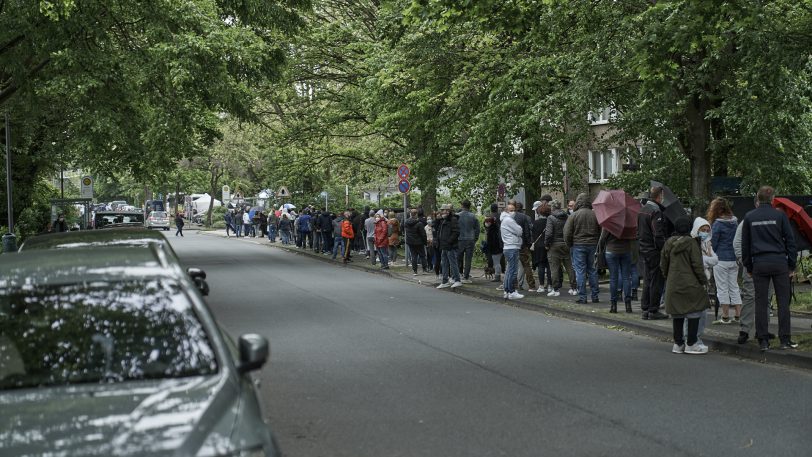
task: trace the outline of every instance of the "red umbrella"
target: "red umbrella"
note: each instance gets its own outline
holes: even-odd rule
[[[637,239],[637,221],[641,206],[639,202],[622,190],[601,190],[592,204],[594,212],[600,225],[610,233],[619,239]]]
[[[773,201],[773,206],[777,209],[781,210],[787,214],[788,218],[796,224],[799,232],[809,241],[812,242],[812,219],[801,206],[786,198],[780,197],[776,197]]]

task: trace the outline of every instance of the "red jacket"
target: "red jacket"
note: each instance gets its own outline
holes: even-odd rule
[[[375,240],[374,242],[376,248],[389,248],[388,229],[388,225],[385,219],[381,218],[380,220],[376,221],[375,225],[374,236]]]
[[[343,238],[347,238],[351,239],[355,237],[354,232],[352,225],[352,224],[349,220],[345,220],[342,222],[341,231],[341,235]]]

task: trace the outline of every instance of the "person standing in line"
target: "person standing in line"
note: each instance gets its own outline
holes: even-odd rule
[[[560,289],[563,284],[563,278],[564,272],[566,269],[570,286],[569,291],[569,295],[577,295],[575,278],[575,274],[572,268],[569,250],[564,239],[564,227],[568,218],[568,213],[562,209],[562,203],[554,199],[551,203],[552,214],[548,218],[544,238],[544,245],[547,250],[552,272],[553,283],[553,290],[548,292],[547,296],[552,297],[560,296]]]
[[[718,263],[718,257],[713,250],[711,239],[711,229],[710,225],[706,219],[699,217],[694,220],[691,235],[699,244],[702,253],[703,267],[709,284],[708,289],[709,296],[713,297],[712,287],[712,283],[714,268]],[[697,335],[698,339],[698,343],[704,345],[701,339],[707,324],[707,313],[701,313]],[[687,321],[685,331],[687,334]]]
[[[375,265],[376,263],[375,234],[374,235],[375,225],[375,213],[372,209],[368,213],[368,218],[364,222],[364,226],[366,234],[366,245],[367,253],[365,257],[366,259],[370,259],[372,264]]]
[[[287,212],[283,212],[281,216],[279,224],[279,228],[281,239],[282,245],[290,245],[291,231],[292,225],[290,220],[290,216]]]
[[[457,260],[459,231],[457,217],[453,211],[453,207],[449,204],[446,204],[441,207],[441,211],[437,221],[435,221],[436,231],[436,239],[440,252],[442,275],[441,283],[437,287],[438,289],[450,287],[454,288],[462,286]],[[454,282],[449,284],[449,276]]]
[[[538,293],[546,293],[553,290],[552,277],[547,250],[544,244],[544,235],[548,219],[551,213],[550,207],[547,201],[543,200],[534,203],[533,208],[536,215],[536,219],[533,223],[533,263],[534,267],[538,269],[539,283]],[[547,286],[545,288],[545,277]]]
[[[390,211],[389,214],[388,224],[389,242],[389,256],[392,263],[395,264],[398,258],[398,248],[400,241],[400,223],[398,220],[394,211]]]
[[[484,222],[486,234],[486,241],[488,249],[488,257],[492,258],[490,264],[494,270],[494,278],[492,282],[502,283],[502,272],[501,267],[503,252],[503,244],[499,225],[496,224],[492,216],[486,217]],[[503,290],[504,288],[503,284],[497,287],[498,290]]]
[[[355,237],[354,225],[351,219],[351,213],[348,211],[344,213],[345,219],[342,223],[341,228],[341,234],[345,247],[343,263],[347,263],[351,261],[351,254]]]
[[[177,229],[175,236],[179,236],[183,237],[183,228],[185,224],[184,220],[181,213],[177,213],[174,221]]]
[[[797,260],[796,242],[788,219],[785,213],[772,207],[775,190],[769,186],[762,186],[757,193],[757,207],[744,217],[742,232],[742,254],[743,262],[748,274],[752,275],[755,289],[755,313],[756,335],[761,351],[769,351],[769,315],[768,290],[771,283],[774,287],[778,310],[780,349],[797,348],[798,344],[791,340],[791,320],[789,307],[791,295],[791,278],[794,274]]]
[[[332,249],[333,235],[332,219],[331,214],[326,208],[322,208],[321,214],[319,218],[320,233],[317,235],[321,237],[321,252],[326,255],[330,253]]]
[[[519,253],[519,260],[520,264],[517,271],[517,276],[520,286],[523,282],[530,291],[536,292],[536,286],[531,259],[532,255],[530,248],[533,242],[532,233],[532,221],[530,217],[524,213],[524,207],[522,203],[513,201],[513,204],[515,209],[513,217],[516,223],[522,227],[522,246]]]
[[[389,242],[388,227],[388,223],[384,215],[383,210],[379,210],[375,215],[375,225],[374,230],[375,242],[375,246],[381,265],[381,270],[389,270],[388,258]]]
[[[708,281],[704,269],[700,245],[690,234],[692,227],[692,220],[687,216],[681,216],[674,223],[675,234],[667,240],[662,250],[659,266],[666,279],[665,302],[666,311],[674,318],[672,323],[674,339],[672,353],[707,354],[708,348],[698,342],[698,331],[701,314],[705,313],[710,304],[707,292]],[[684,325],[687,318],[688,327],[687,342],[684,333]]]
[[[742,283],[740,288],[741,292],[742,304],[739,334],[737,340],[738,344],[745,344],[749,339],[751,331],[754,329],[755,295],[754,285],[752,275],[742,271],[741,277]],[[740,265],[743,265],[742,252],[742,233],[743,223],[739,223],[734,238],[733,246],[735,254]]]
[[[593,304],[599,302],[599,287],[597,271],[594,266],[595,255],[599,238],[601,234],[601,228],[594,213],[588,194],[582,193],[576,196],[575,211],[568,219],[564,227],[564,236],[566,244],[570,248],[572,265],[575,271],[579,297],[575,303],[582,304],[587,304],[586,284],[588,280]]]
[[[460,234],[459,239],[459,249],[458,253],[459,259],[459,264],[463,265],[461,282],[465,284],[472,282],[470,276],[472,259],[475,247],[480,235],[480,231],[479,222],[476,216],[470,211],[472,203],[468,200],[463,200],[461,204],[462,208],[458,215],[458,221]]]
[[[344,256],[345,248],[344,239],[342,235],[342,225],[345,219],[343,214],[339,213],[335,218],[331,220],[332,230],[333,235],[334,239],[331,254],[332,252],[332,259],[335,260],[339,252]]]
[[[661,252],[665,243],[668,231],[662,204],[664,196],[662,187],[651,187],[650,197],[638,215],[638,235],[640,255],[644,258],[646,275],[643,292],[644,298],[641,302],[643,320],[667,319],[669,315],[663,314],[660,310],[661,298],[665,279],[660,269]]]
[[[410,210],[410,218],[405,221],[405,231],[407,244],[411,258],[412,267],[414,276],[418,275],[417,265],[420,260],[423,273],[428,273],[427,264],[425,254],[426,234],[424,225],[418,218],[418,212],[416,209]]]
[[[237,209],[234,214],[232,220],[234,225],[235,237],[241,237],[243,224],[242,221],[242,209]]]
[[[734,306],[735,312],[733,320],[737,325],[740,321],[742,304],[741,293],[738,282],[739,267],[733,246],[736,231],[738,226],[738,222],[726,200],[722,198],[715,198],[709,206],[707,223],[711,224],[711,240],[713,251],[718,255],[718,264],[712,268],[717,291],[717,297],[722,310],[721,319],[712,323],[717,324],[731,324],[730,313],[730,306]]]
[[[500,233],[503,245],[503,254],[506,258],[507,269],[505,273],[503,298],[511,300],[524,298],[524,296],[516,291],[514,282],[518,267],[520,251],[523,243],[523,227],[514,220],[517,213],[517,208],[512,204],[508,204],[506,210],[500,217]]]
[[[251,234],[251,228],[252,220],[250,216],[249,211],[245,210],[242,214],[243,229],[244,235],[245,237],[249,237]]]
[[[268,231],[268,237],[270,242],[275,242],[278,228],[279,221],[279,217],[277,215],[276,210],[275,212],[272,207],[267,219]]]
[[[426,219],[425,229],[426,235],[427,261],[430,270],[434,270],[435,275],[439,277],[439,254],[435,248],[434,227],[434,219],[430,214]]]
[[[625,311],[632,314],[631,279],[631,270],[633,262],[638,260],[632,256],[634,255],[633,248],[634,240],[629,240],[619,239],[605,229],[602,229],[598,244],[604,253],[610,277],[610,313],[617,313],[617,305],[619,300],[623,301],[625,305]]]

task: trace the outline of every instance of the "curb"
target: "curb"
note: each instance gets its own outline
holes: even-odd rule
[[[531,302],[525,299],[508,301],[496,296],[462,287],[448,290],[449,292],[472,297],[504,305],[535,311],[541,311],[554,316],[577,321],[606,325],[671,342],[673,336],[670,330],[664,328],[648,326],[640,323],[617,319],[591,312],[584,312],[567,309],[545,303]],[[767,352],[762,352],[751,344],[739,345],[736,341],[732,341],[712,335],[703,335],[702,340],[711,350],[762,363],[768,363],[797,368],[812,370],[812,354],[801,351],[782,351],[774,349]],[[326,256],[318,255],[270,243],[252,243],[278,249],[334,265],[369,273],[383,275],[394,279],[434,288],[433,284],[415,282],[388,271],[371,269],[358,265],[340,263]],[[200,232],[201,235],[210,233],[214,236],[221,236],[213,232]]]

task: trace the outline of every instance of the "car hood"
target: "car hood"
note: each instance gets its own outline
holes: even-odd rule
[[[50,455],[117,456],[192,455],[214,455],[231,451],[230,437],[239,407],[238,389],[224,376],[175,379],[156,382],[135,382],[105,385],[59,387],[0,392],[0,455],[29,456]]]

